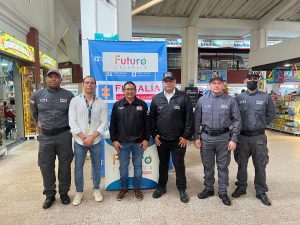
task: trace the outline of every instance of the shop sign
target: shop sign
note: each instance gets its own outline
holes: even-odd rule
[[[29,61],[34,62],[34,48],[15,38],[0,30],[0,51],[4,52],[9,54]]]
[[[57,68],[57,64],[56,60],[51,57],[48,55],[40,51],[39,54],[40,61],[40,65],[48,69],[53,69]]]
[[[198,47],[203,48],[225,48],[246,49],[250,49],[251,45],[250,44],[250,40],[211,40],[207,39],[207,40],[203,39],[199,39],[198,42]],[[134,37],[133,36],[132,41],[165,41],[167,46],[167,47],[176,48],[180,48],[182,45],[182,39],[178,38],[156,38],[138,37]],[[267,46],[271,46],[283,42],[281,41],[267,41]]]

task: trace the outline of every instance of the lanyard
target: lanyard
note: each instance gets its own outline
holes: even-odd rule
[[[89,104],[87,99],[84,95],[84,97],[88,111],[88,122],[90,126],[91,123],[91,119],[92,107],[93,103],[95,100],[95,96],[94,94],[93,100],[89,106]]]

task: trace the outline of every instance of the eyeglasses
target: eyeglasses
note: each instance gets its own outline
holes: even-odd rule
[[[134,88],[125,88],[124,91],[136,91],[136,89]]]

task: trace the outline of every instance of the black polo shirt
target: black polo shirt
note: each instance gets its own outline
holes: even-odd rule
[[[149,117],[147,113],[148,109],[147,104],[143,101],[135,97],[134,101],[131,104],[124,98],[114,103],[112,111],[109,132],[110,130],[110,138],[112,142],[117,141],[125,143],[126,142],[140,142],[144,140],[149,140],[150,134],[150,124]]]

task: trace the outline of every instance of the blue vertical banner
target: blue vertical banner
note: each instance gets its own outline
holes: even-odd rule
[[[124,83],[128,81],[133,81],[137,87],[137,92],[136,96],[140,99],[144,100],[149,106],[154,95],[162,91],[162,79],[163,73],[167,71],[167,54],[165,42],[134,42],[116,41],[112,42],[89,40],[90,74],[97,80],[97,93],[100,98],[106,101],[108,105],[108,119],[110,120],[111,111],[114,103],[124,97],[123,90]],[[116,190],[120,189],[119,174],[119,166],[118,155],[108,137],[103,142],[105,173],[106,190]],[[158,178],[158,159],[157,150],[153,140],[150,140],[148,149],[144,152],[143,161],[143,177],[141,185],[143,189],[156,187]],[[133,188],[133,164],[129,165],[129,188]],[[103,175],[104,169],[101,170]]]

